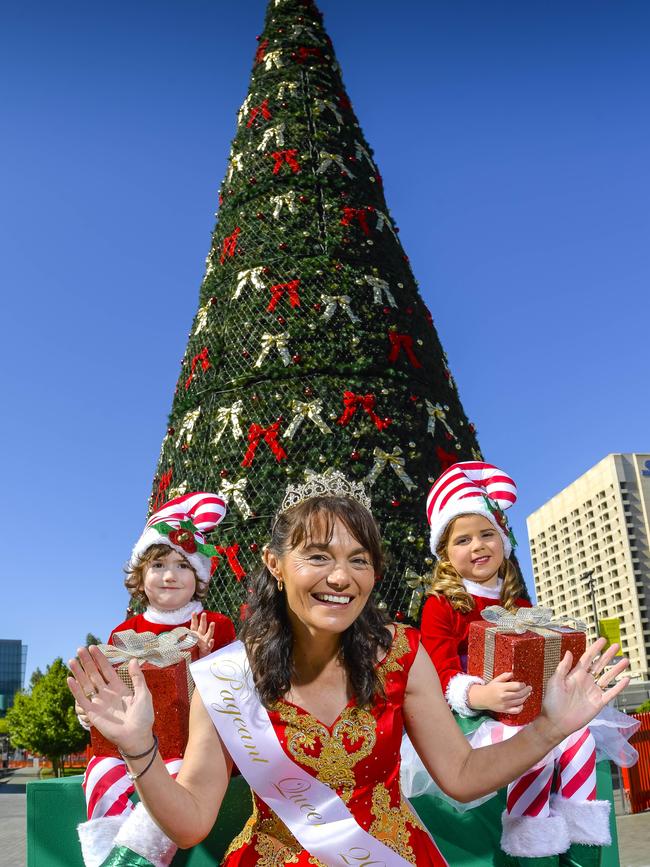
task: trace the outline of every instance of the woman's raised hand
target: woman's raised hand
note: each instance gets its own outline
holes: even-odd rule
[[[96,727],[104,737],[111,741],[124,753],[136,755],[151,746],[154,717],[152,698],[139,665],[135,659],[129,662],[128,670],[133,682],[134,692],[120,679],[103,653],[95,645],[89,648],[80,648],[76,659],[70,661],[69,666],[73,676],[67,679],[68,685],[74,696],[77,704],[92,726]]]
[[[573,660],[571,652],[567,652],[561,661],[556,671],[548,682],[541,715],[556,727],[565,737],[586,725],[628,685],[630,678],[625,676],[611,687],[607,688],[629,665],[628,659],[624,658],[606,672],[605,668],[609,665],[620,650],[619,645],[613,644],[603,653],[607,639],[600,638],[586,649],[573,669],[571,667]]]

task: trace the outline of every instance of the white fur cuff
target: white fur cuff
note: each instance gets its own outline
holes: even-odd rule
[[[177,851],[177,846],[170,839],[155,823],[151,818],[142,803],[138,803],[115,839],[115,846],[122,846],[130,849],[134,852],[151,862],[154,867],[168,867]]]
[[[551,815],[547,817],[535,816],[527,816],[515,817],[504,811],[502,815],[502,823],[503,831],[501,841],[501,848],[508,854],[515,857],[545,857],[557,855],[568,850],[571,842],[569,836],[566,823],[561,815]]]
[[[468,703],[468,692],[470,687],[474,684],[484,684],[484,682],[480,677],[459,673],[451,678],[447,686],[445,693],[445,697],[452,710],[456,711],[460,716],[467,717],[478,715],[479,711],[471,708]]]
[[[86,867],[99,867],[105,860],[112,848],[114,840],[120,829],[127,819],[129,814],[123,814],[118,816],[104,817],[90,820],[77,826],[77,830],[81,846],[83,860]]]
[[[610,813],[611,806],[609,801],[574,801],[557,794],[551,796],[551,807],[552,815],[562,816],[566,822],[571,842],[597,846],[611,846]]]

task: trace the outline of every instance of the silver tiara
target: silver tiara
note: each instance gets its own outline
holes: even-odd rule
[[[308,469],[305,472],[305,481],[303,485],[288,486],[279,510],[279,514],[309,499],[316,497],[344,497],[354,499],[371,512],[371,501],[362,483],[348,480],[341,471],[329,469],[320,475]]]

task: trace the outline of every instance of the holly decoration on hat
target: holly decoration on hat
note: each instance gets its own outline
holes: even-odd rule
[[[482,495],[488,509],[503,532],[508,538],[513,549],[517,546],[517,543],[514,535],[508,523],[505,513],[497,503],[486,495]]]
[[[178,529],[169,531],[168,537],[171,543],[183,549],[187,553],[192,554],[196,552],[197,548],[196,542],[193,534],[189,530],[183,529]]]

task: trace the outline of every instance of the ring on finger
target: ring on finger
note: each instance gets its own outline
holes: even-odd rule
[[[91,702],[94,697],[98,695],[98,693],[95,689],[85,693],[86,696]]]

